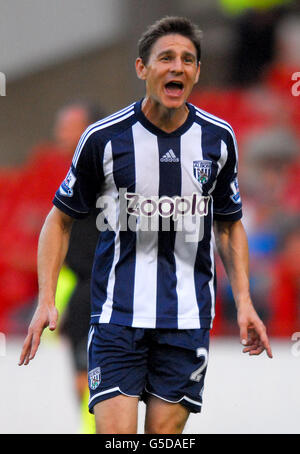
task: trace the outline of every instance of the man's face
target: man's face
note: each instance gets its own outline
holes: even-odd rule
[[[83,108],[79,106],[72,106],[67,108],[60,112],[56,120],[54,128],[54,137],[57,144],[64,150],[68,152],[73,153],[76,148],[79,139],[82,134],[88,125],[88,118],[87,114]]]
[[[165,107],[169,109],[173,109],[180,108],[186,101],[191,92],[194,85],[198,81],[200,70],[200,63],[197,63],[197,54],[195,46],[190,39],[179,34],[172,34],[161,37],[157,40],[152,47],[148,62],[145,66],[140,58],[137,59],[136,66],[138,77],[146,81],[146,95]]]

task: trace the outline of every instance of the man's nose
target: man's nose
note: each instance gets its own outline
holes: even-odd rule
[[[183,72],[183,63],[181,58],[179,57],[175,58],[174,58],[172,62],[171,69],[172,72],[181,73]]]

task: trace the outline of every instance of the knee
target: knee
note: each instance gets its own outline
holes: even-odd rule
[[[180,422],[173,419],[166,420],[158,419],[160,418],[150,422],[148,420],[145,425],[145,434],[181,434],[184,428],[184,425],[181,420]]]
[[[136,434],[137,430],[137,416],[138,398],[121,395],[119,395],[96,403],[94,407],[94,412],[96,420],[96,430],[97,434]]]
[[[145,423],[145,434],[181,434],[189,415],[189,411],[179,403],[170,403],[156,397],[152,396],[147,400],[147,405]]]

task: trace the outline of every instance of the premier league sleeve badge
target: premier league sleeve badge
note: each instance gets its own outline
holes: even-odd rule
[[[237,177],[231,182],[230,186],[233,193],[234,194],[230,196],[232,200],[235,204],[239,204],[241,203],[241,199],[240,194],[238,181]]]
[[[67,197],[72,197],[73,195],[73,189],[72,189],[76,181],[76,178],[71,169],[70,169],[65,179],[61,185],[59,189],[60,194]]]

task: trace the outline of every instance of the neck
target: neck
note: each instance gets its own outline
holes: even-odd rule
[[[168,133],[172,132],[179,128],[186,120],[190,111],[185,103],[180,108],[176,109],[169,109],[157,102],[146,96],[142,104],[142,110],[144,114],[149,121],[160,129]]]

